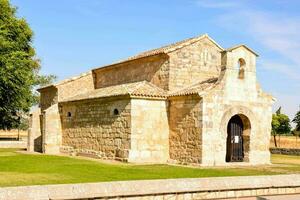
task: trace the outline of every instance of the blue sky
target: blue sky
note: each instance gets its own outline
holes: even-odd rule
[[[59,80],[73,76],[89,70],[130,56],[139,52],[198,35],[207,33],[223,47],[225,48],[242,43],[246,44],[256,51],[260,56],[257,62],[258,79],[264,90],[272,94],[277,98],[275,108],[281,105],[284,111],[292,118],[300,106],[300,0],[243,0],[239,1],[231,0],[224,1],[212,0],[159,0],[144,1],[138,0],[51,0],[46,1],[30,0],[11,0],[12,4],[18,7],[18,16],[26,18],[35,34],[34,41],[38,56],[42,62],[42,74],[56,74]]]

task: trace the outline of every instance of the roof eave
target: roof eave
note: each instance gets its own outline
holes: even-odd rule
[[[160,55],[164,55],[169,56],[164,52],[161,52],[154,54],[142,57],[141,57],[134,59],[130,60],[120,61],[110,64],[95,68],[94,68],[90,71],[94,72],[99,70],[103,70],[111,67],[117,66],[119,65],[128,63],[143,59],[156,56]]]
[[[250,51],[251,52],[257,57],[259,57],[259,54],[257,53],[252,49],[244,44],[239,44],[241,45],[237,45],[230,48],[224,50],[223,52],[230,52],[238,48],[243,47]]]
[[[52,85],[48,85],[38,88],[37,90],[38,92],[42,92],[42,91],[52,87],[55,88],[56,88],[56,85],[54,84],[50,84]]]

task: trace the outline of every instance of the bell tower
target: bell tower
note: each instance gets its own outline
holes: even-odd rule
[[[229,96],[231,93],[232,97],[232,100],[242,100],[237,97],[245,96],[247,92],[251,99],[255,98],[257,92],[256,63],[256,59],[259,54],[256,53],[248,47],[244,45],[239,45],[228,49],[222,52],[222,64],[226,81],[225,80],[225,84],[228,90]],[[246,93],[243,95],[233,95],[234,94],[239,94],[241,93]]]

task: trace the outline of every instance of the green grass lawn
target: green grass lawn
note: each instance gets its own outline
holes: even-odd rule
[[[52,184],[75,183],[110,181],[131,180],[154,179],[179,178],[213,177],[228,176],[264,175],[288,173],[296,173],[300,172],[300,157],[292,156],[285,156],[279,155],[273,156],[272,161],[277,164],[275,166],[257,167],[220,168],[201,168],[181,166],[159,165],[135,165],[123,163],[104,163],[100,161],[69,157],[60,156],[38,155],[33,155],[18,153],[13,149],[0,149],[0,186],[38,185],[43,184]]]

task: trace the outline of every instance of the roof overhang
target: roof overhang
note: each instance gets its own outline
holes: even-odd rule
[[[243,47],[247,49],[247,50],[251,52],[258,57],[259,57],[259,54],[258,54],[252,49],[244,44],[239,44],[241,45],[237,45],[230,48],[223,50],[226,52],[230,52],[238,48]]]

